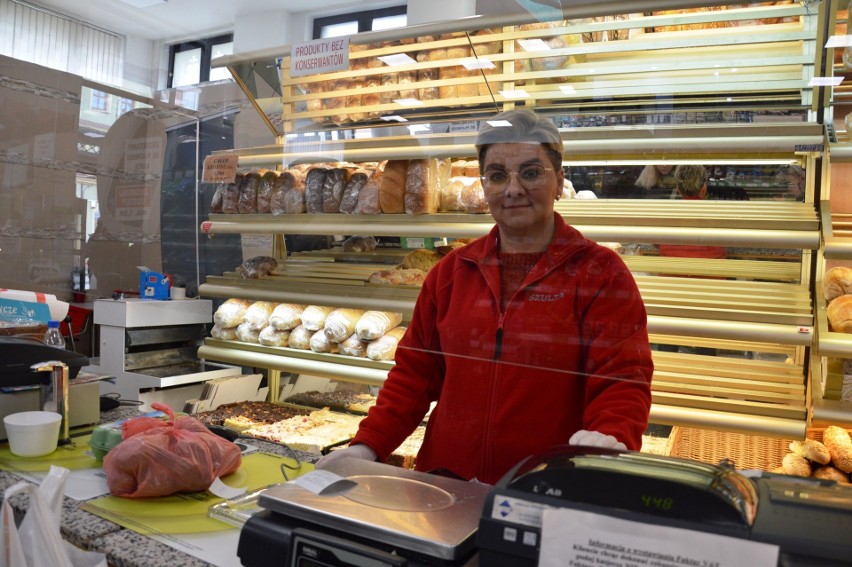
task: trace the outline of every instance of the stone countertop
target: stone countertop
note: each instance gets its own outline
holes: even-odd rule
[[[211,564],[201,560],[79,508],[84,502],[65,497],[63,505],[61,532],[64,538],[78,547],[106,554],[108,563],[111,567],[161,567],[165,565],[179,565],[183,567],[209,567]],[[263,452],[286,456],[294,456],[304,462],[315,462],[317,455],[296,451],[289,451],[286,447],[273,443],[252,439],[250,443]],[[109,423],[141,414],[136,408],[120,407],[100,414],[102,423]],[[16,495],[10,501],[18,519],[21,519],[28,506],[28,497],[24,495]],[[22,479],[13,473],[0,470],[0,493]]]

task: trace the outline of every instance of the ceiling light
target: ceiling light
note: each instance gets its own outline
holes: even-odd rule
[[[517,40],[517,43],[526,51],[542,51],[551,49],[549,45],[541,39],[535,38],[537,39],[525,39]]]
[[[829,38],[825,45],[825,48],[843,47],[852,46],[852,35],[834,35]]]
[[[495,68],[495,64],[487,58],[468,58],[461,61],[461,65],[468,70],[491,69]]]
[[[167,3],[167,0],[119,0],[122,2],[137,8],[144,8]]]
[[[517,89],[515,90],[500,90],[499,92],[504,98],[509,99],[521,99],[530,97],[529,93],[523,89]]]
[[[420,106],[424,104],[423,102],[417,99],[413,98],[403,98],[399,99],[394,99],[393,102],[399,105],[407,107]]]
[[[398,66],[402,65],[413,64],[417,61],[406,54],[400,53],[401,54],[396,54],[378,57],[379,60],[390,66]]]
[[[843,81],[843,77],[812,77],[809,82],[808,86],[838,86]]]

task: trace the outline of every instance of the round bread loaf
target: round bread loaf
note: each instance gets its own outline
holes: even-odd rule
[[[827,316],[833,332],[846,333],[852,333],[852,295],[842,295],[832,300],[827,307]]]
[[[837,266],[826,271],[823,277],[823,287],[826,301],[830,302],[837,297],[852,293],[852,269],[844,266]]]

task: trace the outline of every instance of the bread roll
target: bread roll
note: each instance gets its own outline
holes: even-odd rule
[[[266,326],[258,333],[258,342],[263,345],[270,346],[288,346],[290,331],[288,330],[280,330],[270,326]]]
[[[310,340],[315,331],[308,330],[304,325],[299,325],[290,331],[290,334],[288,340],[288,346],[291,348],[303,350],[310,350]]]
[[[842,295],[837,297],[829,303],[826,311],[829,322],[834,332],[843,333],[852,333],[852,295]]]
[[[275,303],[264,301],[259,301],[252,303],[246,310],[244,323],[251,328],[259,331],[268,325],[269,318],[276,306]]]
[[[404,336],[407,327],[401,326],[397,326],[381,337],[368,344],[367,349],[367,357],[371,359],[380,361],[393,360],[399,340]]]
[[[277,305],[269,317],[269,325],[278,330],[291,330],[301,324],[301,315],[306,306],[297,304],[282,303]]]
[[[301,315],[302,325],[307,329],[311,331],[317,331],[322,329],[325,325],[328,315],[334,310],[332,307],[309,305],[303,311]]]
[[[789,448],[792,452],[812,461],[823,465],[828,464],[831,459],[830,453],[823,443],[812,439],[806,439],[803,441],[794,441],[789,444]]]
[[[273,170],[267,170],[262,174],[260,181],[257,194],[257,205],[256,212],[260,214],[267,214],[271,212],[271,199],[276,189],[276,185],[278,177],[278,173]]]
[[[424,249],[417,249],[407,254],[403,259],[400,265],[401,269],[419,269],[427,272],[443,257],[434,250]]]
[[[811,473],[811,467],[809,463],[805,458],[793,453],[787,453],[782,460],[782,469],[784,474],[805,477],[809,477]]]
[[[823,279],[823,287],[826,301],[830,302],[837,297],[852,293],[852,269],[844,266],[840,266],[832,268],[825,272]]]
[[[379,202],[383,213],[405,213],[404,196],[408,165],[408,160],[390,160],[387,163],[382,174],[379,190]]]
[[[815,469],[812,473],[812,477],[824,480],[831,480],[841,484],[850,484],[849,476],[833,466],[823,466]]]
[[[329,171],[328,168],[318,167],[308,171],[305,180],[305,188],[304,192],[305,204],[305,209],[307,213],[323,213],[323,190],[325,183],[325,178]]]
[[[253,302],[249,300],[230,298],[218,307],[213,317],[214,324],[222,328],[235,328],[244,322],[246,310]]]
[[[225,328],[218,325],[213,325],[210,332],[211,337],[218,339],[225,340],[237,340],[236,328]]]
[[[338,308],[331,312],[327,318],[323,330],[328,340],[335,343],[338,343],[344,340],[354,333],[358,321],[365,312],[364,310],[345,308]]]
[[[250,343],[258,343],[258,337],[260,330],[253,328],[248,322],[244,322],[238,326],[236,330],[237,337],[239,341]]]
[[[823,443],[827,448],[831,456],[831,463],[839,470],[847,474],[852,472],[852,441],[848,432],[844,429],[833,425],[826,428],[823,433]]]
[[[358,321],[355,328],[355,333],[359,339],[368,341],[377,339],[382,336],[402,322],[402,313],[370,310],[365,312]]]
[[[489,206],[484,193],[480,180],[477,178],[473,183],[464,186],[461,199],[465,212],[473,214],[480,214],[489,212]]]
[[[362,340],[354,332],[351,336],[338,344],[338,354],[357,357],[365,357],[368,341]]]
[[[337,353],[338,351],[337,343],[329,340],[325,333],[321,330],[312,334],[309,342],[310,350],[320,353]]]
[[[384,270],[375,272],[370,275],[367,281],[372,284],[379,285],[395,285],[422,286],[426,278],[427,272],[419,269],[393,269],[389,270]]]

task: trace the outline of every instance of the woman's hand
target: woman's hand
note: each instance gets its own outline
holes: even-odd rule
[[[569,440],[569,445],[577,445],[626,450],[626,445],[618,441],[614,436],[608,435],[595,431],[579,430],[572,435]]]
[[[322,457],[315,463],[315,467],[319,469],[324,468],[329,464],[343,458],[353,458],[374,461],[378,458],[376,452],[366,445],[362,444],[357,444],[345,448],[332,451],[328,454]]]

